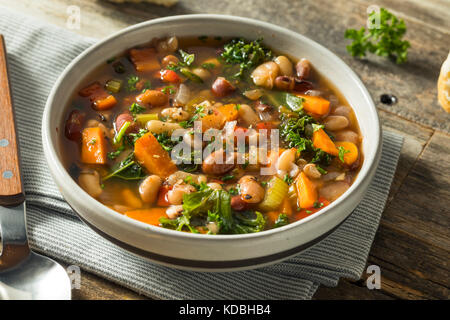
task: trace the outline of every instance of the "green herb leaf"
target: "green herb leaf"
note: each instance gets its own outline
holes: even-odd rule
[[[189,54],[186,52],[180,49],[179,52],[183,60],[184,65],[189,66],[193,63],[195,59],[195,55],[193,54]]]
[[[289,224],[288,218],[286,214],[282,213],[281,212],[278,217],[276,221],[275,220],[274,228],[276,228],[284,226],[288,224]]]
[[[130,92],[136,91],[137,90],[136,85],[138,81],[139,83],[139,77],[133,75],[127,78],[127,90]]]
[[[146,110],[146,108],[142,106],[135,102],[129,107],[129,110],[133,116],[134,117],[136,117],[136,115],[141,113]]]
[[[338,147],[339,152],[338,156],[342,163],[343,162],[344,164],[344,156],[345,154],[350,152],[349,150],[345,150],[344,147],[340,146],[341,147]]]
[[[380,11],[374,11],[369,14],[369,18],[374,26],[374,27],[367,30],[363,26],[360,30],[352,29],[347,29],[345,33],[345,38],[353,40],[351,44],[347,46],[347,50],[352,56],[359,57],[365,57],[367,51],[375,54],[379,56],[394,58],[397,64],[403,63],[407,61],[407,51],[410,46],[409,42],[402,39],[406,32],[406,26],[403,20],[398,18],[384,8],[381,8]],[[379,27],[374,24],[376,21],[380,22]]]

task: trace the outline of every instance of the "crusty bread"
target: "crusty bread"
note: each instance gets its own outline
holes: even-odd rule
[[[137,3],[142,3],[144,2],[151,3],[168,7],[175,5],[178,1],[179,0],[109,0],[107,1],[118,3],[130,2]]]
[[[443,108],[446,112],[450,112],[450,51],[449,54],[447,58],[444,62],[441,68],[440,74],[438,82],[438,98],[439,102]]]

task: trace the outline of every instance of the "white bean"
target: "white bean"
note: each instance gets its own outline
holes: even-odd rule
[[[332,131],[340,130],[346,128],[349,124],[349,120],[344,116],[328,116],[324,121],[325,129]]]
[[[239,110],[238,110],[241,120],[248,126],[255,124],[258,122],[259,122],[259,118],[255,111],[248,105],[245,104],[241,104]]]
[[[192,72],[193,73],[199,77],[204,81],[208,80],[211,76],[211,73],[207,70],[204,68],[195,68],[191,70]]]
[[[221,190],[222,188],[222,187],[219,183],[211,182],[212,183],[208,183],[207,186],[212,189],[215,190]]]
[[[169,190],[168,195],[167,193],[167,198],[170,204],[174,205],[178,205],[182,204],[183,200],[183,196],[184,194],[188,194],[196,191],[195,187],[191,185],[185,184],[177,184],[172,188],[174,189]]]
[[[181,205],[175,205],[167,208],[166,212],[167,216],[171,219],[174,219],[178,217],[178,216],[182,214],[183,210],[183,206]]]
[[[79,177],[78,180],[79,185],[90,195],[95,198],[97,198],[102,194],[103,190],[101,187],[100,182],[100,177],[97,171],[93,170],[95,171],[89,172],[82,172]]]
[[[257,182],[255,177],[248,175],[247,176],[243,176],[239,181],[240,191],[241,196],[244,201],[248,203],[258,203],[262,201],[264,197],[265,193],[265,191],[263,187]]]
[[[303,172],[310,178],[314,179],[318,179],[321,177],[321,173],[318,170],[315,164],[306,164],[303,169]]]
[[[272,89],[276,78],[279,74],[280,70],[279,65],[272,61],[263,63],[259,66],[252,72],[251,77],[255,85],[264,87],[268,89]]]
[[[166,108],[161,111],[161,115],[164,117],[167,117],[173,120],[178,122],[186,120],[190,118],[190,117],[189,113],[180,108],[170,107],[172,108]]]
[[[292,63],[287,57],[283,56],[278,56],[274,61],[279,67],[280,70],[280,74],[284,76],[292,76],[293,74],[293,65]]]
[[[148,177],[140,184],[139,189],[139,193],[142,200],[146,203],[153,204],[156,200],[158,193],[160,187],[162,183],[162,179],[158,176],[156,175],[152,175]]]
[[[153,133],[158,133],[167,132],[171,133],[176,130],[178,129],[182,129],[182,128],[178,123],[162,122],[164,121],[154,120],[149,120],[146,125],[146,129]]]
[[[343,106],[339,106],[332,111],[332,114],[335,115],[344,116],[348,118],[351,112],[350,108],[342,105]]]
[[[186,178],[191,177],[192,181],[193,182],[199,184],[201,181],[201,177],[204,175],[197,175],[189,173],[182,171],[178,171],[174,173],[167,178],[167,182],[168,184],[173,186],[174,185],[179,181],[184,181]]]
[[[294,149],[288,149],[283,152],[278,159],[276,166],[277,169],[285,172],[290,171],[292,166],[294,163],[296,154],[296,150]]]

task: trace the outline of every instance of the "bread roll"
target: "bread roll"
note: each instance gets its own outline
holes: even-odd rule
[[[443,108],[446,112],[450,112],[450,51],[449,54],[447,58],[444,62],[441,68],[440,74],[438,82],[438,98],[439,102]]]

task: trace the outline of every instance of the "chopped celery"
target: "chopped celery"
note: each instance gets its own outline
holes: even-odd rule
[[[159,118],[157,113],[152,113],[148,114],[137,114],[135,118],[137,122],[138,122],[142,125],[145,126],[146,123],[151,120],[158,120]]]
[[[118,145],[122,140],[128,128],[131,124],[131,123],[132,122],[128,121],[124,123],[120,129],[116,134],[113,140],[114,145]]]
[[[263,200],[259,206],[261,210],[266,211],[270,211],[277,210],[280,206],[286,196],[287,196],[289,187],[283,180],[275,176],[269,181],[266,191],[265,196]]]
[[[122,84],[122,80],[114,79],[110,79],[112,80],[107,81],[105,87],[108,91],[113,93],[117,93],[120,91]]]

